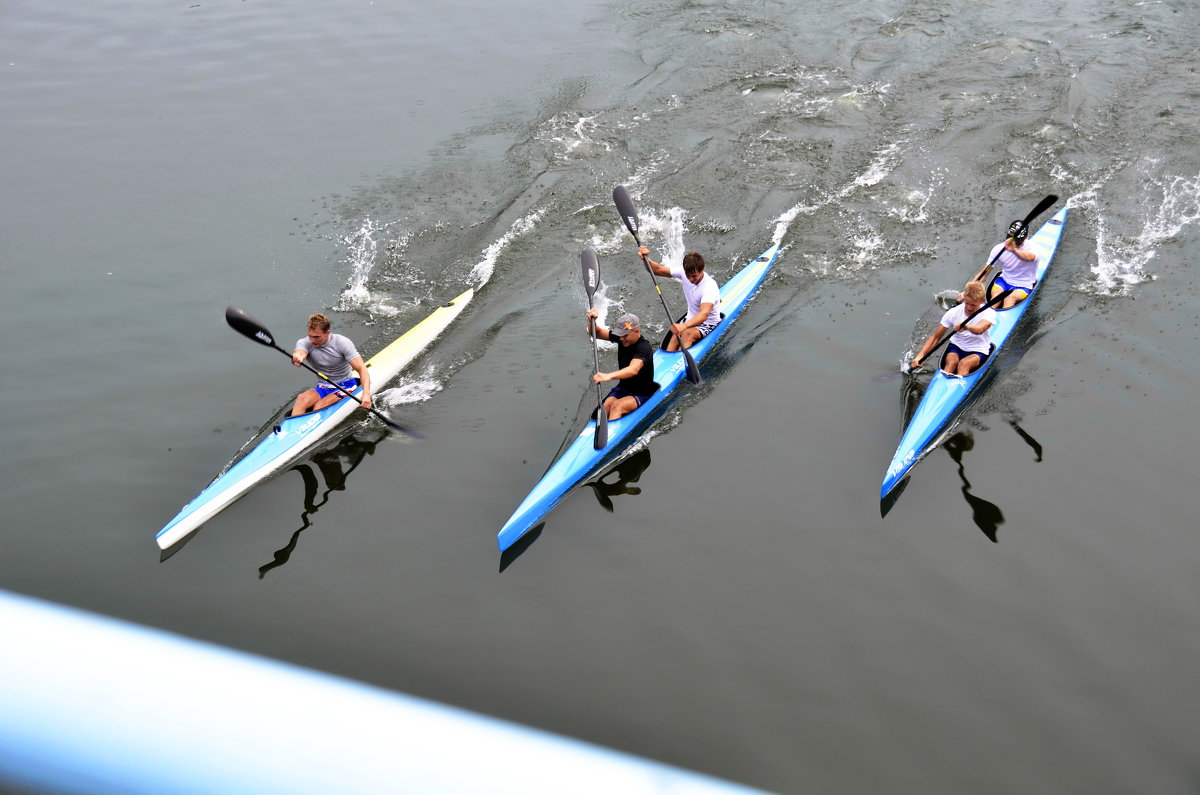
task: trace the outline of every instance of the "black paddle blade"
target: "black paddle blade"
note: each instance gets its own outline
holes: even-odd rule
[[[590,306],[594,294],[599,284],[599,267],[597,255],[594,249],[589,247],[581,252],[580,257],[583,282]]]
[[[606,412],[602,406],[598,406],[596,412],[597,423],[594,438],[594,450],[603,450],[607,445],[608,436],[607,429],[607,417]]]
[[[231,305],[227,307],[225,315],[227,323],[235,330],[247,337],[269,347],[276,347],[274,339],[270,332],[260,323],[242,310]]]
[[[1025,227],[1028,227],[1031,222],[1039,215],[1051,206],[1058,201],[1058,196],[1052,194],[1046,196],[1026,217],[1023,222]]]
[[[699,386],[703,381],[697,365],[693,357],[685,348],[681,348],[685,359],[686,373],[687,380],[693,385]]]
[[[619,185],[613,189],[613,199],[619,214],[630,232],[636,237],[638,233],[639,223],[637,211],[627,191],[624,186]]]

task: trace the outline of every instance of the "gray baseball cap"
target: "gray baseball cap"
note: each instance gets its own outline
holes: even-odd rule
[[[633,314],[627,313],[618,318],[616,326],[609,330],[611,334],[618,337],[623,337],[631,331],[640,329],[640,322],[638,317]]]

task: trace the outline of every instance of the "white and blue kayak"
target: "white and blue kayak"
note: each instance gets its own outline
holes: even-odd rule
[[[321,410],[294,417],[285,417],[242,458],[221,473],[157,533],[156,540],[161,549],[169,549],[260,483],[286,468],[328,436],[359,407],[361,385],[352,391],[353,398],[345,398]],[[473,296],[473,290],[469,289],[441,307],[366,362],[370,369],[373,390],[379,391],[424,350],[465,308]]]
[[[659,347],[653,354],[654,379],[661,387],[637,411],[607,423],[607,443],[600,451],[594,448],[596,422],[593,418],[552,465],[498,533],[499,551],[506,550],[522,537],[571,492],[614,460],[636,438],[635,433],[658,415],[659,408],[676,390],[685,377],[685,362],[682,352],[666,352]],[[712,332],[687,349],[697,363],[702,362],[723,336],[766,276],[778,255],[779,247],[777,243],[751,261],[721,287],[721,307],[724,317]]]
[[[997,320],[989,333],[994,350],[982,367],[965,376],[948,375],[939,368],[934,374],[902,437],[882,483],[880,496],[883,500],[901,482],[916,463],[939,445],[960,413],[974,398],[982,381],[998,358],[998,354],[1038,292],[1058,246],[1068,211],[1068,207],[1064,207],[1027,240],[1024,248],[1032,250],[1039,256],[1038,279],[1028,297],[1010,309],[996,309]]]

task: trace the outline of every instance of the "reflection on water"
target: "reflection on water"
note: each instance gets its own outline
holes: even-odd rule
[[[1034,451],[1036,456],[1035,461],[1040,463],[1043,459],[1043,449],[1041,444],[1018,425],[1016,421],[1010,419],[1009,424],[1017,433]]]
[[[975,441],[973,433],[967,430],[952,434],[942,445],[955,463],[961,483],[961,493],[972,511],[972,518],[977,527],[994,543],[998,543],[997,530],[1005,521],[1003,513],[999,506],[972,493],[972,484],[967,478],[963,454],[974,449]],[[1041,444],[1013,420],[1009,420],[1008,424],[1035,453],[1035,462],[1043,461],[1043,449]],[[910,481],[906,476],[881,502],[881,516],[886,517]]]
[[[592,489],[599,503],[606,511],[614,512],[612,497],[622,495],[636,495],[641,493],[641,487],[634,485],[651,463],[649,449],[644,447],[608,468],[600,476],[585,484]],[[499,571],[502,572],[527,550],[540,536],[546,524],[542,521],[501,554]]]
[[[997,532],[998,528],[1004,521],[1003,513],[998,506],[971,493],[971,484],[966,476],[963,461],[963,454],[974,448],[974,436],[968,430],[955,434],[945,441],[944,447],[956,464],[958,473],[962,484],[961,490],[964,498],[972,510],[972,518],[977,527],[994,543],[998,543]]]
[[[600,505],[609,512],[613,512],[614,508],[611,497],[621,495],[636,495],[641,493],[640,487],[634,485],[651,463],[649,448],[643,448],[622,461],[595,480],[587,484],[593,491]],[[608,479],[610,475],[615,475],[615,480],[610,483]]]
[[[259,568],[259,579],[264,578],[267,572],[288,562],[297,545],[301,533],[311,525],[311,516],[327,503],[332,492],[344,490],[347,478],[367,455],[373,454],[377,445],[387,434],[378,430],[374,436],[367,438],[358,435],[347,438],[331,449],[317,454],[309,461],[290,468],[299,473],[304,483],[304,500],[300,527],[294,531],[286,545],[274,553],[273,560]],[[317,471],[323,476],[326,487],[322,493]]]

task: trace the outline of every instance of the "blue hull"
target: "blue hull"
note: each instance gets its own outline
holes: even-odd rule
[[[882,483],[880,496],[883,500],[904,478],[917,462],[940,443],[942,435],[961,411],[973,400],[978,387],[997,359],[1001,349],[1041,287],[1058,245],[1069,208],[1064,207],[1031,236],[1025,245],[1037,252],[1040,258],[1038,280],[1028,298],[1010,309],[997,311],[997,321],[991,332],[994,352],[981,368],[964,377],[946,375],[939,369],[933,376],[902,437]]]
[[[522,537],[572,491],[616,458],[636,437],[635,433],[658,415],[658,410],[676,390],[685,377],[685,363],[681,352],[668,353],[659,349],[654,352],[654,379],[661,387],[638,411],[608,423],[608,438],[606,448],[594,450],[595,421],[591,420],[562,455],[554,463],[498,533],[498,547],[503,552]],[[723,336],[771,269],[780,248],[775,244],[749,263],[721,287],[721,308],[726,316],[713,332],[688,349],[696,362],[700,364]]]

